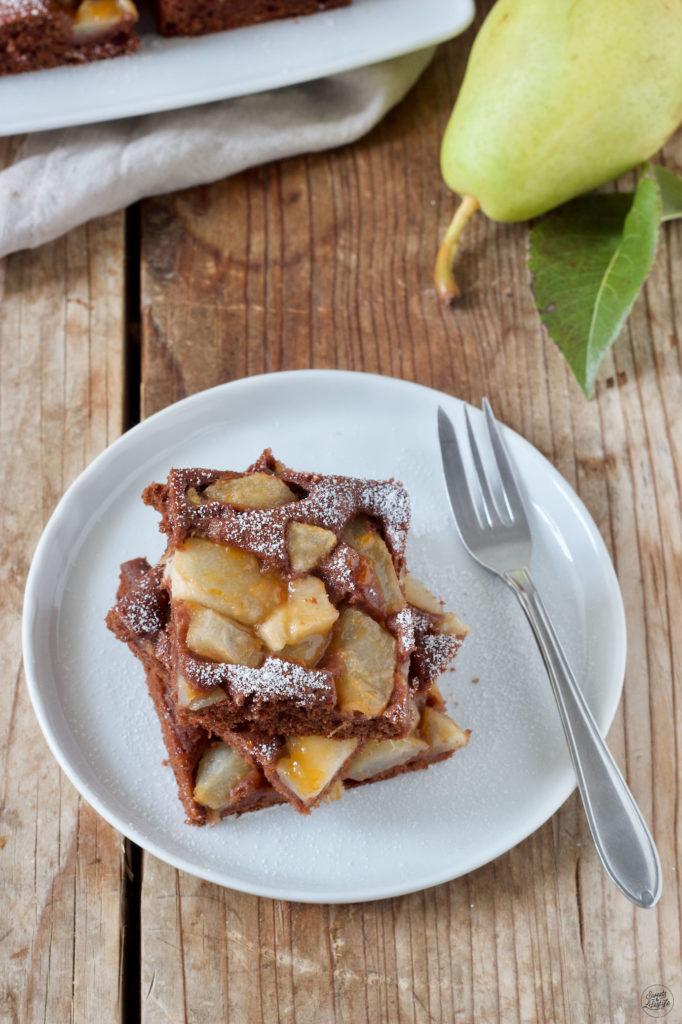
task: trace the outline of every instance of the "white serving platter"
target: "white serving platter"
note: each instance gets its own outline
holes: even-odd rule
[[[165,39],[154,33],[151,23],[141,25],[141,48],[136,54],[80,66],[64,67],[0,78],[0,136],[91,123],[180,108],[301,83],[375,63],[436,44],[461,32],[470,23],[474,12],[473,0],[354,0],[350,7],[299,18],[293,18],[200,37]]]

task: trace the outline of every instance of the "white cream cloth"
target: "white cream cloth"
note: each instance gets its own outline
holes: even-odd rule
[[[192,108],[94,125],[36,133],[25,138],[11,165],[0,173],[0,257],[17,250],[38,246],[97,216],[123,208],[141,198],[218,180],[259,164],[306,152],[319,151],[350,143],[368,132],[410,89],[430,61],[434,51],[429,49],[318,81]]]

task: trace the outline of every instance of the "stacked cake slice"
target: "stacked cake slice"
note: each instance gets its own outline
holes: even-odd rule
[[[467,628],[405,570],[405,547],[409,522],[409,500],[402,484],[292,471],[279,464],[267,450],[244,474],[201,469],[171,470],[166,484],[151,484],[142,497],[159,512],[168,547],[156,567],[139,558],[122,565],[117,601],[106,619],[110,628],[142,661],[188,822],[197,824],[286,801],[304,814],[321,802],[339,798],[347,788],[383,779],[445,759],[467,742],[469,734],[448,717],[436,680],[458,652]]]

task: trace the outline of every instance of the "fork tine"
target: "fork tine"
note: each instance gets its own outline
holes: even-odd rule
[[[478,446],[466,404],[464,410],[467,433],[473,461],[481,493],[484,511],[490,527],[499,521],[499,520],[490,486],[483,465]]]
[[[491,442],[501,481],[503,494],[511,517],[513,522],[527,521],[527,516],[525,502],[516,481],[514,468],[491,407],[487,398],[483,398],[483,406]]]
[[[444,465],[446,483],[455,520],[465,545],[469,543],[468,539],[480,532],[481,528],[471,494],[455,430],[451,421],[440,405],[438,411],[438,431]],[[447,472],[446,459],[450,462],[453,469],[452,473]],[[450,480],[457,480],[458,485],[456,489],[450,486]]]

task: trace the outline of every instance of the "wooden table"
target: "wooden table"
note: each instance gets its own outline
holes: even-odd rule
[[[408,98],[369,136],[352,147],[268,166],[215,185],[156,199],[75,230],[66,238],[0,263],[3,500],[2,646],[4,696],[0,708],[0,1022],[190,1024],[364,1024],[509,1024],[647,1024],[638,1004],[644,987],[664,982],[678,1001],[667,1022],[682,1021],[679,866],[682,831],[680,772],[682,630],[681,431],[682,224],[667,226],[652,276],[601,378],[596,401],[586,403],[533,311],[525,266],[526,227],[475,222],[461,264],[466,297],[453,312],[438,305],[430,278],[436,240],[454,208],[437,170],[439,142],[473,35],[448,44]],[[134,422],[190,393],[243,375],[308,366],[353,368],[418,380],[474,402],[489,394],[499,415],[546,454],[585,500],[611,551],[623,591],[630,632],[626,690],[609,740],[658,842],[664,869],[664,896],[655,912],[635,912],[604,878],[574,796],[548,824],[519,847],[468,877],[409,897],[353,907],[302,906],[241,895],[181,874],[126,842],[80,799],[50,756],[32,713],[22,675],[19,624],[24,578],[39,532],[65,487],[97,453]],[[682,137],[664,151],[669,166],[682,164]]]

